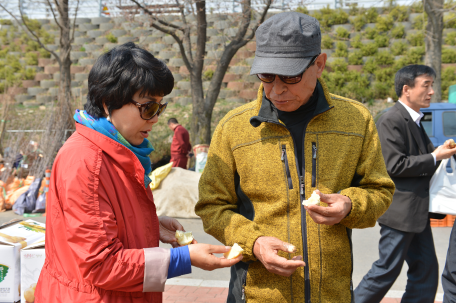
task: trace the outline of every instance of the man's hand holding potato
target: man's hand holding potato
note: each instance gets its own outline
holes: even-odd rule
[[[329,206],[326,207],[315,205],[304,206],[304,207],[314,221],[315,223],[329,225],[333,225],[338,223],[348,215],[351,210],[352,204],[351,200],[346,196],[339,194],[323,194],[318,190],[314,191],[320,196],[320,201],[325,203]]]
[[[268,237],[264,236],[258,238],[255,242],[253,250],[254,254],[258,260],[262,263],[269,272],[283,276],[288,277],[292,275],[298,267],[303,267],[306,265],[302,260],[302,256],[296,256],[289,260],[278,255],[278,251],[281,250],[287,252],[293,252],[294,246],[288,243],[282,241],[274,237]]]

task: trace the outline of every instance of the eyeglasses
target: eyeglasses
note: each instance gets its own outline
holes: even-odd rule
[[[287,84],[294,84],[299,83],[302,79],[303,74],[305,73],[310,66],[312,66],[320,54],[317,54],[312,60],[309,64],[300,75],[294,76],[287,76],[277,75],[281,81]],[[256,76],[263,82],[268,83],[272,83],[275,79],[276,74],[271,74],[261,73]]]
[[[140,117],[144,120],[148,120],[152,119],[155,115],[159,116],[164,112],[166,108],[168,103],[162,104],[158,103],[154,101],[150,101],[146,103],[142,104],[134,101],[135,100],[131,100],[130,103],[132,103],[137,107],[138,107],[140,113]]]

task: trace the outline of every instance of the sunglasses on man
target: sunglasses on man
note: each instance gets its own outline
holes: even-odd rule
[[[149,120],[153,118],[156,114],[159,117],[165,110],[167,106],[168,103],[162,104],[158,103],[154,101],[150,101],[146,103],[142,104],[137,102],[131,99],[130,103],[132,103],[137,107],[138,107],[140,113],[140,117],[144,120]]]
[[[300,75],[294,76],[287,76],[277,75],[281,81],[287,84],[295,84],[299,83],[302,79],[303,74],[305,73],[310,66],[312,66],[320,54],[319,54],[314,57],[313,58],[309,64]],[[275,79],[276,75],[274,74],[262,73],[260,73],[256,75],[262,82],[267,83],[272,83]]]

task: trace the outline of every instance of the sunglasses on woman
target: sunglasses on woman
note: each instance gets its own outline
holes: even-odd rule
[[[299,83],[302,79],[303,74],[305,73],[310,66],[312,66],[320,54],[317,54],[312,60],[309,64],[300,75],[294,76],[287,76],[277,75],[281,81],[287,84],[294,84]],[[274,74],[260,73],[256,75],[262,82],[267,83],[272,83],[275,79],[276,75]]]
[[[158,103],[154,101],[150,101],[143,104],[137,102],[131,99],[130,103],[132,103],[137,107],[138,107],[140,113],[140,117],[144,120],[149,120],[153,118],[156,114],[159,117],[165,110],[167,106],[168,103],[162,104]]]

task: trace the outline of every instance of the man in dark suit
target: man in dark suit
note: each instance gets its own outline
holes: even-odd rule
[[[438,287],[438,265],[429,218],[429,182],[437,167],[440,160],[448,158],[456,153],[456,148],[451,149],[449,142],[435,149],[424,130],[420,121],[423,115],[419,109],[429,107],[431,97],[434,93],[432,86],[436,75],[434,70],[430,67],[422,65],[410,65],[399,70],[395,77],[395,89],[399,99],[397,103],[377,121],[377,127],[382,147],[382,151],[387,169],[390,176],[395,183],[396,187],[391,206],[378,220],[380,227],[379,257],[354,291],[356,303],[366,302],[371,303],[380,302],[392,285],[400,273],[405,259],[409,268],[407,274],[408,278],[405,292],[402,298],[402,303],[411,302],[434,302],[435,295]]]

